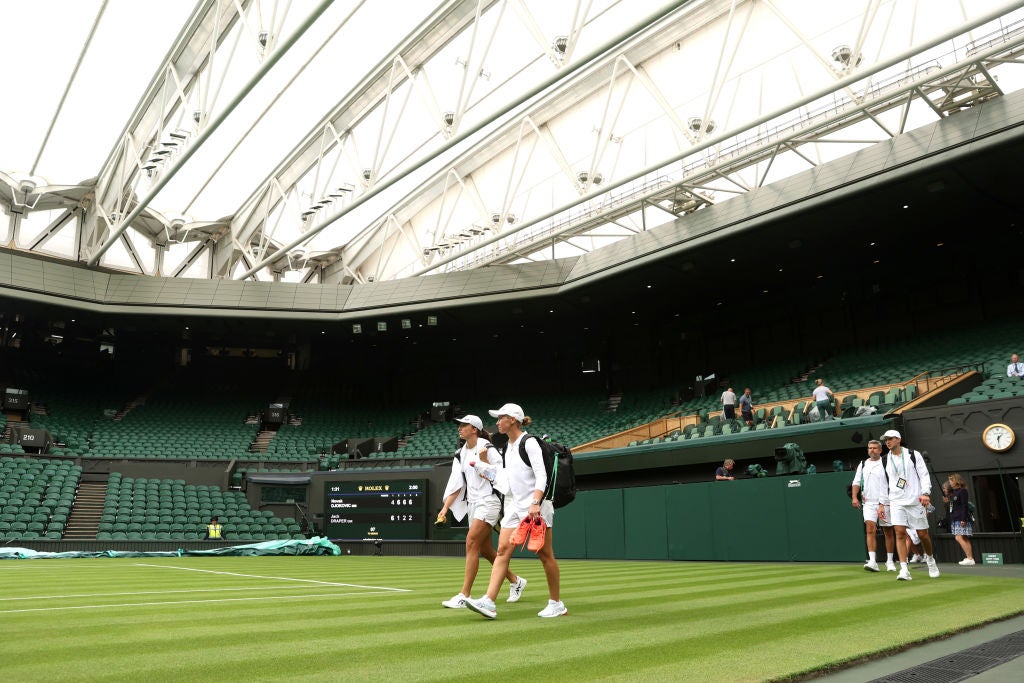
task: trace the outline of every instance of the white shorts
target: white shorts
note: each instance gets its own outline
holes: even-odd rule
[[[509,506],[510,500],[506,500],[506,504],[505,515],[501,522],[501,528],[518,528],[522,521],[529,516],[529,509],[518,509]],[[553,528],[553,521],[554,509],[551,501],[544,500],[541,505],[540,514],[548,528]]]
[[[484,522],[490,526],[496,525],[501,517],[501,501],[495,496],[489,496],[479,501],[469,503],[469,516],[471,520],[479,520]]]
[[[885,504],[884,509],[885,514],[883,519],[879,520],[878,507],[878,502],[866,502],[862,504],[863,517],[864,521],[869,521],[874,522],[881,527],[892,527],[890,506]]]
[[[927,518],[927,513],[924,507],[918,503],[914,503],[905,505],[892,504],[890,507],[892,515],[892,522],[893,526],[901,526],[918,530],[926,530],[929,528]]]

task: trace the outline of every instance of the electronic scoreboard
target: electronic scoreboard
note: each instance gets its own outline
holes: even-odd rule
[[[325,481],[325,532],[329,538],[343,541],[366,540],[424,540],[426,531],[426,480],[359,480],[329,481]]]

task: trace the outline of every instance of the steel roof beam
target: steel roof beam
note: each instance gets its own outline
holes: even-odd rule
[[[892,67],[914,56],[970,31],[1024,6],[1024,2],[1012,2],[934,38],[923,45],[912,48],[873,66],[872,71],[850,75],[795,102],[756,118],[722,134],[704,139],[700,144],[650,165],[643,169],[617,181],[597,192],[592,192],[518,225],[510,231],[497,235],[476,244],[473,251],[478,251],[554,217],[599,196],[638,180],[656,171],[707,149],[712,148],[746,130],[754,129],[786,114],[866,79],[876,73]],[[467,257],[472,251],[466,251],[448,255],[427,266],[412,273],[412,277],[429,273],[449,263]],[[1005,45],[996,44],[973,56],[967,68],[1007,49]],[[965,69],[965,63],[958,63],[927,75],[926,82]],[[901,96],[922,84],[915,82],[909,82],[885,94],[885,99]],[[532,241],[535,244],[578,229],[571,224],[553,234],[545,234]],[[656,196],[662,189],[658,187],[634,199],[641,202]],[[864,110],[879,105],[876,99],[861,104],[857,109]],[[601,216],[614,213],[622,207],[612,207],[596,215]],[[492,261],[493,257],[474,263],[473,268]],[[513,249],[522,253],[522,247],[516,244]],[[694,182],[692,178],[686,178],[687,183]],[[1018,42],[1023,42],[1024,38],[1018,37]]]
[[[658,21],[680,9],[679,2],[673,2],[644,18],[590,52],[576,64],[569,67],[563,72],[558,72],[504,106],[484,117],[481,121],[470,128],[459,132],[445,143],[407,165],[371,188],[348,206],[328,217],[319,225],[280,248],[286,252],[304,243],[354,209],[406,177],[432,160],[499,119],[577,72],[585,69],[593,62],[610,52],[618,45]],[[251,268],[239,275],[239,280],[249,277],[272,261],[273,257],[265,257]]]
[[[321,0],[288,37],[266,59],[221,112],[210,121],[207,126],[185,150],[173,165],[164,171],[159,179],[121,222],[107,240],[88,261],[88,265],[95,266],[101,257],[118,239],[135,219],[187,162],[191,157],[220,126],[260,81],[329,7],[334,0]]]

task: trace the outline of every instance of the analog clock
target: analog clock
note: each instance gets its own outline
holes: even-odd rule
[[[1004,424],[998,423],[987,426],[983,432],[982,437],[984,445],[989,449],[1000,454],[1007,451],[1015,444],[1015,434],[1012,428]]]

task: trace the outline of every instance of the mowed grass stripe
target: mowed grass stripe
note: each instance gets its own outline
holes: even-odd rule
[[[407,588],[412,593],[333,596],[311,587],[311,600],[138,606],[58,613],[0,614],[5,649],[18,654],[7,662],[7,673],[22,680],[291,680],[377,680],[399,676],[411,680],[479,680],[554,671],[567,680],[766,680],[816,668],[949,631],[944,606],[971,595],[969,618],[979,622],[1017,612],[1024,603],[1024,582],[967,576],[919,577],[909,584],[849,566],[563,561],[563,592],[571,615],[551,621],[535,618],[548,596],[539,562],[519,559],[513,567],[531,581],[521,604],[505,605],[506,586],[498,600],[499,619],[491,622],[465,610],[444,610],[439,603],[459,590],[464,562],[458,558],[189,558],[188,566],[217,571]],[[237,587],[242,577],[133,567],[120,560],[65,561],[76,585],[138,590]],[[909,597],[921,617],[902,629],[902,641],[866,639],[879,615]],[[6,595],[40,595],[55,583],[53,571],[4,573]],[[490,568],[483,563],[474,593],[482,593]],[[254,579],[250,585],[264,586],[273,580]],[[296,594],[293,581],[280,594]]]
[[[324,588],[366,590],[344,582],[324,571],[326,567],[322,564],[313,571],[302,572],[301,562],[292,569],[282,565],[281,570],[296,569],[300,572],[284,571],[281,576],[261,575],[233,571],[238,565],[222,566],[196,565],[192,571],[159,566],[154,567],[116,560],[82,560],[77,562],[99,562],[91,574],[62,577],[59,583],[62,594],[70,596],[76,595],[87,601],[91,596],[160,593],[153,587],[165,586],[172,590],[186,592],[191,588],[205,591],[241,589],[278,589],[291,592],[297,584],[306,584],[309,588],[319,590]],[[40,586],[55,587],[59,584],[52,581],[40,581],[23,574],[7,578],[4,597],[0,597],[0,609],[3,609],[3,598],[44,596],[48,591],[40,591]],[[144,585],[141,590],[110,592],[112,586],[122,587],[135,584]],[[372,586],[373,590],[393,590],[385,586]],[[334,565],[333,570],[341,569],[340,565]],[[69,604],[74,604],[74,599],[69,597]],[[304,558],[291,558],[293,562]],[[0,565],[0,578],[4,575]],[[223,558],[228,559],[253,559],[249,558]]]
[[[2,609],[5,603],[16,603],[20,601],[67,600],[77,598],[84,598],[118,596],[155,595],[182,595],[225,592],[229,593],[236,592],[241,593],[250,592],[290,590],[309,590],[318,586],[307,585],[277,586],[248,586],[213,588],[195,588],[139,591],[125,592],[109,592],[89,594],[64,594],[10,597],[0,597],[0,609]],[[325,584],[319,587],[325,592],[338,587]]]

